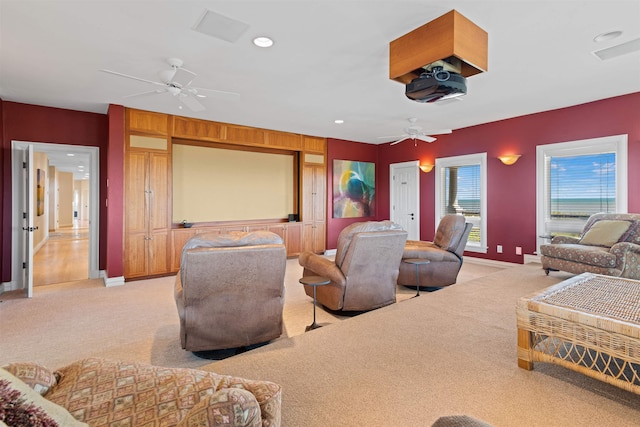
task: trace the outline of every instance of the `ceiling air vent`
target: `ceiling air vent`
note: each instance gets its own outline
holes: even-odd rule
[[[640,38],[629,41],[593,52],[593,54],[602,60],[606,60],[618,57],[627,54],[635,52],[640,51]]]
[[[230,42],[235,43],[249,27],[249,25],[209,10],[206,10],[193,28],[194,30],[210,36]]]

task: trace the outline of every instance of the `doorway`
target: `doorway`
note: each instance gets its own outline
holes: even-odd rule
[[[99,222],[99,149],[95,147],[75,146],[71,145],[12,141],[12,281],[5,290],[25,290],[28,296],[32,295],[34,285],[49,284],[100,277],[99,266]],[[47,179],[48,196],[34,201],[24,200],[28,195],[23,188],[36,188],[36,184],[43,185]],[[62,186],[56,182],[57,178],[66,182],[64,191],[59,191]],[[42,233],[34,245],[33,238],[34,232]],[[35,262],[45,262],[50,264],[35,266]],[[64,205],[65,209],[57,210],[58,205]],[[34,226],[34,221],[38,221],[38,225]],[[33,182],[39,178],[41,182]],[[25,225],[25,217],[29,223]]]
[[[390,213],[391,211],[390,219],[401,226],[408,234],[407,240],[420,240],[420,213],[419,209],[420,203],[419,172],[419,161],[390,164]]]

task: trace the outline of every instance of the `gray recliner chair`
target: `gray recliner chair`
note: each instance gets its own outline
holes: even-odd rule
[[[286,262],[286,250],[280,235],[267,231],[235,232],[227,234],[200,234],[188,240],[182,251],[181,267],[176,277],[174,295],[180,320],[180,335],[182,348],[191,351],[201,351],[236,348],[269,341],[280,336],[283,329],[284,281]]]
[[[408,233],[398,225],[390,221],[352,223],[342,230],[338,239],[335,261],[320,255],[309,252],[302,253],[299,257],[299,263],[303,268],[303,276],[324,276],[331,280],[329,284],[317,287],[317,302],[334,311],[368,311],[396,302],[396,286],[399,266]],[[313,297],[313,286],[304,285],[306,294]]]
[[[463,261],[463,253],[472,227],[472,223],[466,223],[463,215],[448,214],[444,216],[439,223],[433,242],[408,240],[404,248],[403,259],[419,258],[430,260],[429,264],[418,265],[418,275],[420,288],[439,288],[455,284]],[[398,283],[397,284],[410,287],[416,287],[416,265],[401,262]]]

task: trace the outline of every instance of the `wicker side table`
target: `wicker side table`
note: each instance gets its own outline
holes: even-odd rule
[[[516,307],[518,336],[518,366],[524,369],[531,370],[535,361],[557,364],[640,395],[640,303],[640,281],[615,277],[584,273],[545,289],[540,292],[520,299]]]

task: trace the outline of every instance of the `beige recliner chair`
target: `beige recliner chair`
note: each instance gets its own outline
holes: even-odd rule
[[[352,224],[341,231],[338,240],[335,261],[310,252],[304,252],[299,257],[299,262],[303,268],[303,276],[324,276],[332,281],[326,285],[317,287],[317,301],[329,309],[336,311],[363,311],[370,310],[394,303],[396,299],[396,283],[398,275],[398,269],[404,248],[407,234],[400,226],[390,221],[362,222]],[[313,296],[313,286],[304,286],[307,295]]]
[[[200,351],[235,348],[266,342],[279,337],[283,329],[284,281],[286,262],[286,250],[281,238],[276,234],[265,230],[246,233],[240,231],[222,235],[212,234],[202,234],[189,239],[182,250],[181,267],[176,277],[174,295],[180,320],[180,333],[182,348],[191,351]]]
[[[439,223],[433,242],[407,240],[402,259],[420,258],[430,260],[428,264],[419,265],[418,272],[419,284],[421,288],[439,288],[455,284],[463,261],[463,253],[473,224],[465,222],[465,218],[461,215],[450,214],[444,216]],[[400,266],[398,284],[411,287],[416,287],[416,265],[402,262]]]

